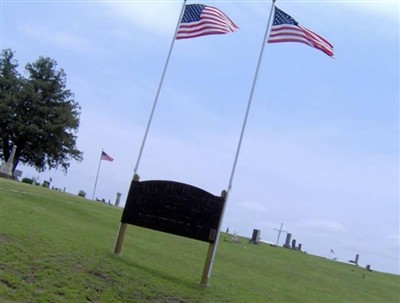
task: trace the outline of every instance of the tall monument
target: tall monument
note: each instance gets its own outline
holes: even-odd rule
[[[6,162],[3,162],[0,166],[0,177],[11,178],[12,180],[13,176],[13,172],[12,171],[14,158],[17,146],[15,145],[14,144],[11,154]]]
[[[291,240],[291,235],[292,237],[291,233],[287,233],[285,242],[286,243],[282,246],[286,248],[291,248],[290,242]]]

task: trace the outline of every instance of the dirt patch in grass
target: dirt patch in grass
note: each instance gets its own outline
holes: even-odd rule
[[[29,267],[28,267],[25,273],[22,277],[22,280],[26,283],[30,283],[28,284],[34,283],[36,276],[35,271],[39,270],[38,269],[38,268],[31,266]]]
[[[11,242],[10,241],[10,240],[8,236],[4,235],[0,235],[0,242],[4,244],[5,243]]]
[[[17,289],[17,286],[12,283],[12,282],[2,278],[1,280],[0,278],[0,282],[6,286],[7,287],[11,289],[15,289],[13,290]]]
[[[186,303],[188,302],[176,297],[167,297],[160,300],[161,301],[157,301],[155,302],[166,303]]]
[[[88,290],[92,290],[96,292],[101,292],[103,291],[103,287],[102,287],[98,285],[96,285],[92,283],[88,284],[85,288]]]
[[[92,275],[93,275],[102,281],[107,283],[108,284],[113,284],[114,282],[114,280],[106,274],[102,272],[93,270],[88,271],[88,273]]]

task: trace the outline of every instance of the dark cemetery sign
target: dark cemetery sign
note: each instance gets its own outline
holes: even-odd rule
[[[225,197],[215,196],[199,188],[187,184],[171,181],[150,180],[141,182],[137,181],[132,181],[123,213],[121,219],[121,223],[126,223],[156,230],[203,241],[211,243],[215,243],[219,224],[222,214]]]

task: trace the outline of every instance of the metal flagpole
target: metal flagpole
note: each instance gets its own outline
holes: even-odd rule
[[[256,70],[249,98],[246,112],[239,140],[234,162],[229,182],[226,196],[224,205],[221,216],[221,219],[219,223],[216,240],[215,241],[215,247],[212,253],[210,264],[210,268],[208,276],[210,278],[215,256],[220,236],[220,232],[223,219],[229,195],[232,185],[234,175],[242,142],[243,137],[251,105],[253,95],[255,87],[260,65],[262,60],[263,53],[266,42],[267,34],[268,36],[272,16],[274,9],[274,5],[276,0],[272,0],[272,4],[267,24],[263,40]]]
[[[92,199],[93,201],[94,199],[95,193],[97,185],[98,178],[101,164],[102,157],[103,151],[104,150],[103,148],[100,156],[100,158],[98,168],[96,178],[93,192]]]
[[[169,61],[172,51],[176,39],[176,35],[180,25],[184,11],[186,2],[186,0],[184,0],[183,3],[179,19],[178,20],[173,38],[170,47],[165,65],[162,74],[158,89],[155,98],[151,112],[145,132],[143,140],[140,149],[136,164],[134,170],[134,175],[136,175],[139,165],[143,151],[144,147],[152,120],[158,100],[161,89],[166,71],[168,66]]]
[[[240,151],[244,133],[247,122],[248,117],[251,106],[253,96],[258,75],[259,69],[262,59],[264,49],[269,31],[272,14],[274,10],[274,4],[276,0],[272,0],[272,4],[267,25],[264,36],[260,53],[257,66],[256,69],[250,94],[246,112],[241,132],[236,153],[232,170],[231,175],[228,186],[228,194],[230,190],[231,189],[234,175]]]

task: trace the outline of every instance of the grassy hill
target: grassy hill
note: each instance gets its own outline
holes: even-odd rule
[[[0,179],[0,218],[1,222],[0,245],[0,302],[161,302],[165,303],[204,302],[365,302],[399,303],[400,298],[400,276],[368,271],[348,264],[344,264],[286,249],[271,247],[265,244],[250,246],[245,238],[241,244],[232,243],[226,235],[222,234],[209,287],[201,287],[199,283],[208,246],[206,243],[128,225],[121,256],[116,256],[112,252],[122,210],[111,206],[87,200],[83,198],[31,185]]]

